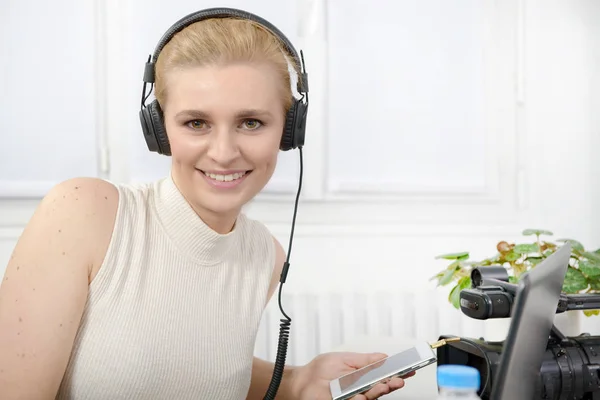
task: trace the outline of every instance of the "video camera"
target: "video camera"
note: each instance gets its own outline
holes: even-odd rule
[[[587,332],[575,337],[567,337],[554,325],[547,344],[536,387],[535,399],[566,400],[600,400],[600,336],[591,336]],[[460,294],[460,307],[462,312],[470,318],[482,320],[494,318],[510,318],[518,286],[510,282],[506,269],[501,266],[487,266],[472,270],[471,274],[472,288],[462,290]],[[504,341],[486,341],[482,339],[460,338],[460,341],[450,343],[437,349],[438,364],[459,364],[473,366],[479,370],[482,384],[479,395],[483,400],[489,400],[501,357]],[[600,295],[569,295],[561,294],[556,312],[560,313],[571,310],[600,309]],[[442,335],[439,339],[448,339],[456,336]]]

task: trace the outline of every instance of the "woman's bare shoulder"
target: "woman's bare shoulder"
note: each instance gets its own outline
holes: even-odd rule
[[[0,289],[0,343],[0,391],[12,398],[54,398],[67,364],[78,327],[86,303],[91,271],[102,262],[110,241],[118,207],[118,189],[108,182],[93,178],[75,178],[56,184],[41,201],[19,238],[8,264]]]
[[[85,177],[70,179],[62,182],[55,186],[47,195],[40,206],[40,211],[47,217],[40,223],[49,223],[57,226],[62,225],[69,228],[72,234],[71,239],[77,242],[79,246],[87,252],[89,256],[88,273],[91,279],[103,261],[111,239],[119,204],[119,192],[116,186],[102,179]]]

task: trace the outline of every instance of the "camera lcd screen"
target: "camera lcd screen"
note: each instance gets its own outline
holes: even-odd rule
[[[357,371],[339,378],[340,389],[344,392],[351,391],[369,384],[374,381],[381,379],[387,376],[392,375],[424,360],[420,356],[417,348],[412,348],[384,359]]]

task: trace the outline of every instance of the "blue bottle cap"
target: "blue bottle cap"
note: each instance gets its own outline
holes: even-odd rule
[[[464,365],[440,365],[437,369],[437,379],[439,387],[452,388],[459,388],[479,390],[480,386],[480,373],[476,368]]]

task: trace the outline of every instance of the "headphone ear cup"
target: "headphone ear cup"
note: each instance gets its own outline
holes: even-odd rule
[[[280,150],[287,151],[293,148],[294,134],[293,128],[294,126],[295,112],[296,104],[292,104],[286,115],[286,119],[280,144]]]
[[[157,141],[153,126],[152,119],[148,108],[144,107],[139,113],[139,116],[143,134],[148,148],[151,152],[155,152],[160,153],[159,145]]]
[[[156,151],[160,154],[170,156],[171,152],[170,145],[166,131],[162,110],[157,100],[153,100],[146,108],[152,128],[151,132],[153,133],[152,138],[148,137],[151,135],[146,135],[147,143],[156,143],[158,148]],[[152,151],[149,144],[148,148]]]
[[[301,101],[295,99],[287,114],[281,141],[279,150],[286,151],[299,147],[304,146],[307,109],[306,105]]]

